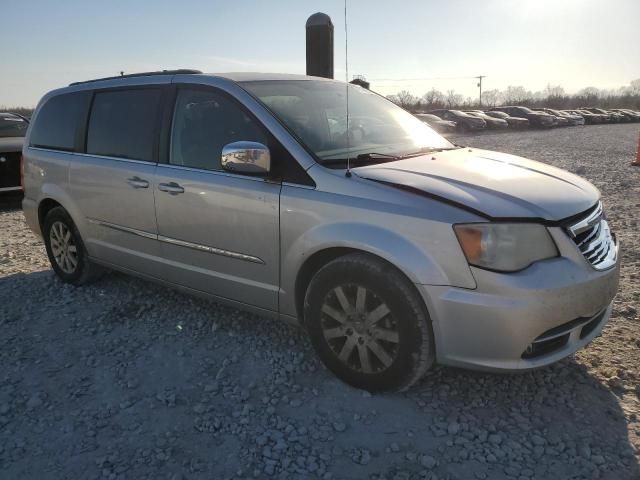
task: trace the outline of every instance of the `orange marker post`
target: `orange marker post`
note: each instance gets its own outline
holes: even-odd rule
[[[637,147],[636,159],[630,164],[633,166],[640,166],[640,136],[639,134],[638,149]]]

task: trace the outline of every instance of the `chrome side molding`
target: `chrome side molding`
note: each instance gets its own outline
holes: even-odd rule
[[[158,235],[158,240],[162,242],[180,246],[218,255],[220,255],[236,259],[254,263],[265,264],[263,260],[258,257],[241,253],[217,248],[200,244],[194,243],[160,235]]]
[[[242,253],[190,242],[148,232],[107,222],[91,218],[88,218],[89,223],[119,231],[170,244],[218,255],[259,264],[266,264],[261,258],[254,256]]]
[[[133,234],[139,236],[150,239],[154,239],[157,240],[157,235],[149,232],[107,222],[91,218],[87,218],[88,222],[92,224],[97,225],[115,230]]]

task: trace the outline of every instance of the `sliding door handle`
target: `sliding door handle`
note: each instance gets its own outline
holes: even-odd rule
[[[157,188],[161,191],[169,193],[173,195],[184,193],[184,188],[178,184],[174,182],[169,182],[171,183],[160,183]]]
[[[148,188],[149,186],[149,182],[136,176],[127,179],[127,183],[134,188],[138,189],[141,188]]]

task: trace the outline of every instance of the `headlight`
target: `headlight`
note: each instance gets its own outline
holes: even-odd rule
[[[469,264],[487,269],[505,272],[512,272],[524,269],[536,261],[557,256],[558,252],[554,242],[546,228],[541,224],[507,223],[479,223],[475,224],[460,224],[453,227]]]

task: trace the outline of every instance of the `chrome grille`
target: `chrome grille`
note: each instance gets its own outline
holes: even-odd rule
[[[572,225],[567,227],[568,233],[577,246],[580,251],[588,262],[597,270],[604,270],[610,268],[615,264],[617,257],[617,247],[615,239],[610,230],[608,223],[604,217],[602,204],[600,202],[594,210]]]

